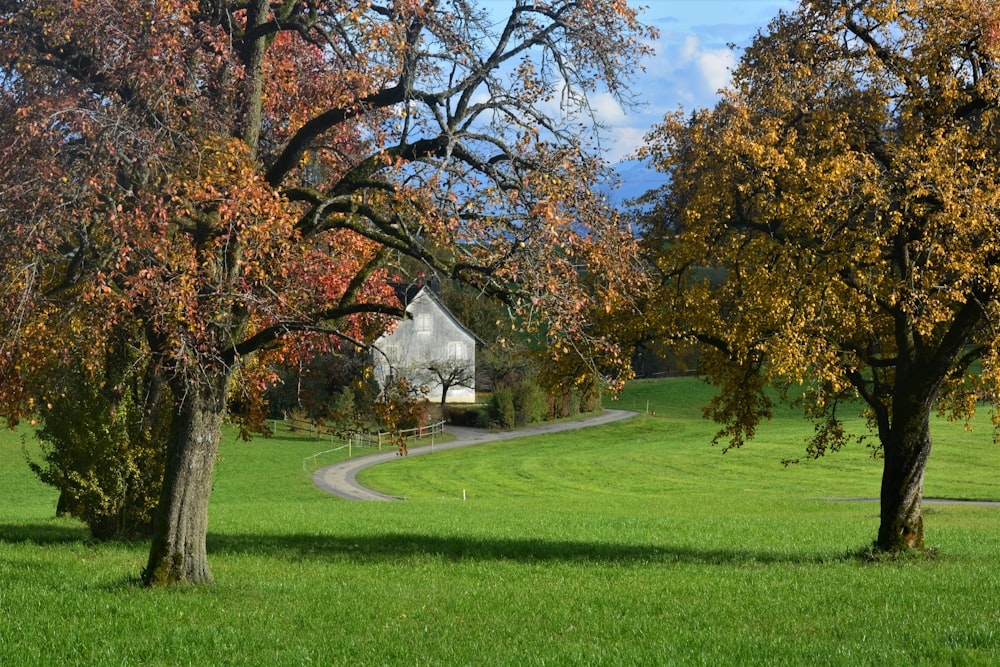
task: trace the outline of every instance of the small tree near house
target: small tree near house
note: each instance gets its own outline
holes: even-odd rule
[[[460,387],[471,390],[474,396],[476,385],[476,372],[474,363],[470,363],[468,359],[449,358],[442,360],[435,360],[430,363],[427,368],[440,388],[440,404],[445,407],[449,390],[453,387]]]

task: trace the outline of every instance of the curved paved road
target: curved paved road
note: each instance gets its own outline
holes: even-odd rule
[[[637,413],[621,410],[606,410],[601,415],[578,420],[553,423],[515,431],[503,432],[491,432],[481,429],[447,426],[445,431],[456,436],[456,440],[433,445],[426,445],[409,449],[409,455],[414,456],[442,450],[464,447],[490,442],[565,431],[614,422],[632,417]],[[357,482],[356,476],[359,471],[372,466],[399,459],[395,450],[355,458],[319,469],[313,475],[314,484],[325,491],[350,500],[372,500],[391,501],[400,499],[368,489]]]

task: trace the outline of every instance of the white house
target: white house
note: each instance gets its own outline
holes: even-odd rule
[[[470,403],[475,401],[475,360],[477,337],[457,320],[432,291],[425,286],[411,286],[400,289],[400,299],[404,304],[407,317],[399,322],[393,330],[384,334],[374,342],[373,361],[376,379],[382,388],[392,378],[405,378],[411,387],[425,386],[428,400],[441,402],[443,394],[447,403]]]

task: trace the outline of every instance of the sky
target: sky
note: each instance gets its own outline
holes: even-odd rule
[[[617,164],[638,148],[645,133],[668,113],[682,108],[687,112],[700,108],[711,108],[718,99],[718,90],[728,85],[730,69],[737,63],[739,47],[747,46],[759,29],[765,28],[781,9],[790,10],[799,4],[797,0],[628,0],[633,7],[646,7],[642,21],[659,29],[660,37],[653,45],[656,54],[645,62],[645,71],[636,74],[632,87],[641,106],[636,109],[624,109],[606,96],[595,99],[599,119],[610,129],[605,144],[606,158]],[[634,163],[624,162],[618,166],[624,182],[622,190],[612,195],[618,201],[640,194],[662,182],[662,177]],[[496,12],[510,7],[510,0],[484,0],[484,4]],[[737,52],[730,49],[727,44],[736,44]]]
[[[636,110],[621,110],[605,119],[611,130],[608,158],[611,162],[620,162],[640,145],[644,133],[668,113],[682,108],[687,112],[700,108],[711,108],[719,98],[718,91],[729,84],[730,72],[739,58],[739,49],[748,45],[758,31],[766,26],[782,9],[789,11],[799,4],[796,0],[646,0],[645,21],[659,29],[661,38],[654,44],[656,53],[646,64],[646,71],[637,76],[634,88],[644,106]],[[623,182],[620,190],[611,195],[618,202],[636,196],[662,183],[662,176],[636,163],[624,162],[617,167]],[[736,50],[729,48],[729,44],[736,45]]]
[[[687,111],[714,105],[718,98],[717,91],[729,85],[730,71],[738,61],[738,51],[731,50],[727,45],[746,46],[760,28],[764,28],[781,9],[791,9],[798,4],[791,0],[646,0],[645,22],[657,27],[662,35],[654,45],[657,54],[646,62],[646,71],[637,75],[634,89],[645,106],[637,111],[620,111],[616,118],[609,114],[607,120],[612,121],[616,141],[609,157],[615,162],[635,148],[641,140],[644,132],[667,113],[682,107]]]

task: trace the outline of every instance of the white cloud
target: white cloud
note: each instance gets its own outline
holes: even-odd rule
[[[617,126],[609,129],[609,136],[604,145],[605,157],[609,162],[614,163],[627,159],[641,144],[645,133],[651,128],[647,127]]]
[[[713,94],[719,90],[729,85],[731,73],[736,64],[736,57],[730,49],[710,49],[699,52],[696,61],[696,66],[701,76],[701,80],[706,88],[710,89]]]
[[[679,48],[668,49],[664,47],[668,43],[668,40],[672,41],[673,35],[666,37],[662,40],[657,53],[666,52],[673,49],[683,62],[689,62],[696,59],[700,46],[700,41],[695,35],[688,35],[684,37]]]
[[[648,75],[659,79],[665,86],[657,91],[662,100],[672,99],[685,104],[694,103],[700,106],[710,106],[715,103],[717,91],[727,86],[730,79],[730,72],[736,61],[736,55],[728,48],[708,47],[695,35],[668,34],[664,35],[659,44],[656,56],[649,67]]]
[[[624,109],[607,94],[596,96],[592,101],[599,120],[609,128],[602,146],[609,161],[617,162],[637,150],[645,134],[668,113],[683,107],[688,110],[713,106],[718,99],[718,91],[729,84],[731,70],[737,62],[736,56],[727,48],[708,46],[696,35],[666,32],[655,45],[655,54],[646,63],[646,72],[638,74],[631,85],[641,107]]]
[[[598,122],[609,125],[615,125],[626,121],[626,116],[625,112],[620,104],[613,96],[605,92],[592,96],[590,100],[591,108]]]

